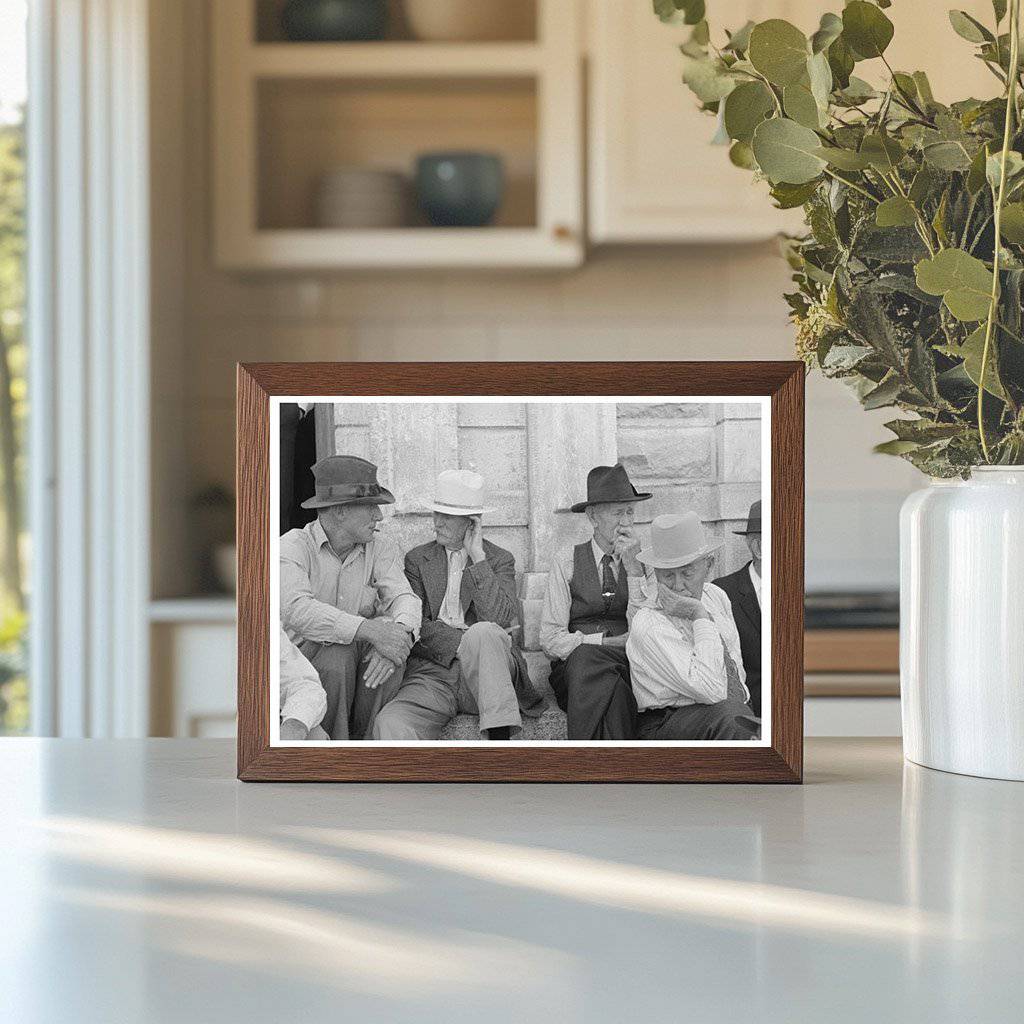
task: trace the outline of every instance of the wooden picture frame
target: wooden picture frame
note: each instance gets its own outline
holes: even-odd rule
[[[237,371],[238,711],[238,778],[245,781],[680,782],[796,783],[802,780],[803,725],[804,435],[804,366],[796,361],[742,362],[289,363],[239,364]],[[681,396],[754,396],[767,399],[770,410],[771,740],[760,746],[512,746],[482,743],[459,746],[272,746],[270,736],[270,551],[270,406],[272,396],[312,396],[524,396]]]

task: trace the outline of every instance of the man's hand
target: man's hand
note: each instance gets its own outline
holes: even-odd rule
[[[705,607],[699,600],[679,594],[667,587],[662,583],[658,583],[658,594],[662,608],[669,614],[681,619],[693,621],[700,619],[712,619]]]
[[[396,666],[407,659],[413,645],[412,637],[401,624],[382,618],[364,619],[356,631],[356,637],[370,643],[377,652]]]
[[[364,660],[364,669],[362,680],[368,689],[375,689],[389,680],[398,666],[375,650]]]
[[[280,739],[283,741],[306,740],[309,734],[308,730],[304,724],[295,719],[288,718],[280,724]]]
[[[637,557],[641,547],[640,540],[634,528],[630,527],[619,527],[613,543],[613,553],[621,558],[622,564],[628,576],[644,576],[644,569]]]
[[[605,635],[602,639],[602,645],[611,647],[624,649],[628,640],[628,632],[614,636]]]
[[[484,551],[482,531],[482,518],[479,514],[471,517],[471,522],[463,537],[463,547],[472,563],[476,563],[485,560],[486,556]]]

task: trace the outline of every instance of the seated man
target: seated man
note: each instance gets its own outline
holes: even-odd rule
[[[412,588],[422,601],[423,617],[421,632],[399,689],[376,717],[372,738],[386,740],[437,739],[448,722],[459,712],[478,715],[482,737],[506,740],[521,727],[521,714],[540,715],[544,708],[543,698],[533,689],[524,659],[509,634],[519,628],[519,606],[515,586],[514,555],[482,538],[484,482],[480,475],[466,470],[448,470],[438,476],[433,512],[436,539],[411,550],[405,557],[405,571]]]
[[[318,672],[328,700],[323,725],[332,740],[363,739],[383,701],[382,683],[398,680],[419,628],[421,616],[420,603],[402,571],[401,556],[395,543],[379,532],[380,505],[394,503],[393,495],[377,483],[375,465],[354,456],[330,456],[315,464],[316,494],[301,504],[318,512],[316,521],[288,532],[280,540],[280,618],[285,631]]]
[[[316,670],[292,642],[281,627],[279,641],[280,648],[279,657],[280,740],[325,740],[329,738],[320,725],[327,710],[327,697]]]
[[[540,630],[540,646],[552,661],[550,681],[560,707],[567,712],[569,740],[634,739],[636,734],[636,703],[630,685],[630,670],[626,653],[628,604],[639,599],[644,583],[644,571],[636,556],[640,545],[633,526],[636,503],[650,499],[650,493],[637,493],[622,465],[594,467],[587,476],[587,499],[571,506],[570,512],[585,512],[593,529],[593,538],[558,556],[550,568]]]
[[[748,704],[739,639],[727,596],[707,580],[711,566],[711,553],[722,544],[707,541],[699,517],[693,513],[657,516],[652,523],[650,548],[640,552],[638,559],[656,572],[657,594],[648,604],[632,611],[627,651],[638,708],[639,738],[654,740],[751,740],[759,737],[759,723]]]
[[[761,717],[761,573],[762,569],[761,546],[761,500],[751,505],[745,531],[735,531],[740,537],[744,535],[752,560],[735,572],[714,581],[714,585],[723,590],[729,598],[732,612],[739,634],[746,685],[751,697],[751,706],[756,716]]]

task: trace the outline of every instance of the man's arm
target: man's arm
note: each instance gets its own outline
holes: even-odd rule
[[[445,667],[450,667],[454,661],[463,636],[462,631],[447,624],[431,618],[420,566],[415,558],[407,554],[404,561],[405,575],[413,591],[421,602],[423,617],[419,634],[419,647],[430,660]]]
[[[313,596],[310,579],[311,566],[308,560],[308,553],[296,544],[288,542],[288,538],[282,538],[280,548],[281,622],[290,632],[305,639],[323,643],[351,643],[363,619],[318,600]]]
[[[602,644],[604,633],[586,634],[578,631],[570,632],[568,627],[571,598],[568,578],[561,559],[556,558],[552,563],[549,571],[547,588],[543,604],[540,631],[540,642],[542,650],[549,658],[565,660],[581,643]]]
[[[296,723],[304,729],[306,735],[323,720],[327,707],[327,697],[316,670],[281,629],[280,634],[279,682],[280,704],[280,720],[282,724],[290,721]],[[306,738],[299,735],[300,729],[283,730],[282,738]],[[290,731],[294,733],[294,737],[283,734]]]
[[[634,619],[629,647],[631,663],[635,660],[636,668],[680,695],[702,704],[715,704],[728,698],[728,681],[720,635],[713,621],[708,617],[693,621],[694,642],[692,648],[665,613],[652,609],[643,609]]]
[[[422,597],[414,591],[402,565],[402,560],[396,545],[391,541],[377,540],[374,544],[372,574],[372,581],[379,594],[382,614],[386,615],[405,628],[414,637],[418,637],[422,619]]]
[[[507,551],[499,550],[494,553],[493,560],[486,558],[478,562],[466,564],[465,574],[469,581],[469,593],[479,619],[496,623],[505,629],[519,622],[519,603],[516,595],[515,566],[514,556]]]

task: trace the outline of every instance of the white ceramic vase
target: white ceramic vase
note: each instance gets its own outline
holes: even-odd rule
[[[986,467],[975,469],[969,481],[937,481],[909,496],[901,511],[901,599],[900,660],[904,752],[907,758],[924,766],[964,774],[1024,781],[1024,467]]]

